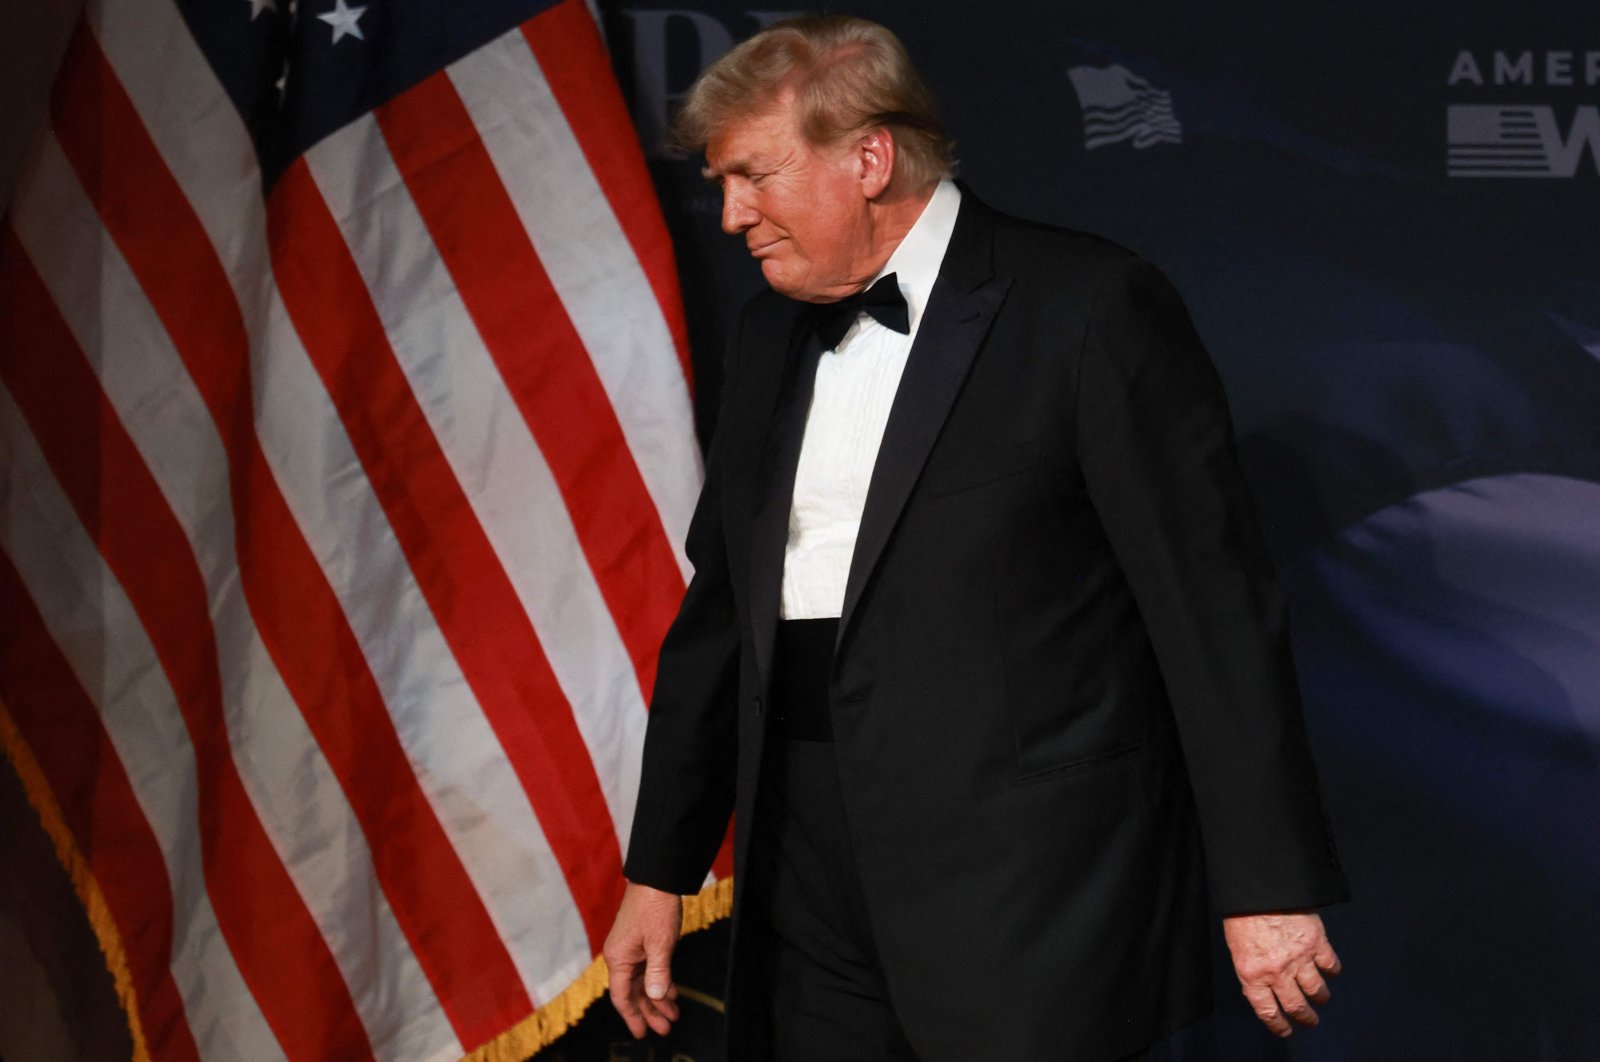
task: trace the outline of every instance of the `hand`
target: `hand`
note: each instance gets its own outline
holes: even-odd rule
[[[1224,919],[1224,933],[1243,992],[1262,1022],[1276,1035],[1287,1038],[1294,1030],[1287,1017],[1302,1025],[1315,1026],[1319,1019],[1310,1002],[1325,1003],[1331,997],[1324,975],[1337,975],[1342,967],[1327,938],[1320,916],[1311,911],[1230,916]]]
[[[630,882],[626,887],[620,908],[602,951],[609,971],[610,999],[635,1038],[643,1038],[647,1028],[665,1036],[678,1016],[677,989],[671,978],[670,959],[681,929],[681,899],[678,895]]]

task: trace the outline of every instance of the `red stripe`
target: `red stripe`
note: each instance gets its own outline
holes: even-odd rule
[[[579,906],[593,947],[598,950],[610,925],[621,877],[621,853],[598,776],[568,703],[543,652],[533,626],[434,435],[394,355],[371,296],[338,227],[302,159],[281,177],[269,200],[269,227],[275,274],[294,323],[335,404],[354,447],[443,634],[527,794]]]
[[[665,532],[594,367],[523,226],[468,113],[449,78],[441,72],[377,109],[376,116],[400,171],[477,328],[554,475],[595,578],[630,655],[646,700],[652,687],[657,651],[685,588]]]
[[[211,413],[228,454],[238,563],[247,600],[266,647],[361,823],[384,894],[463,1044],[477,1044],[533,1009],[512,962],[460,861],[416,781],[371,672],[339,604],[290,512],[254,431],[249,342],[224,266],[92,37],[82,32],[74,48],[101,78],[91,97],[80,79],[66,79],[57,115],[58,135],[113,237],[144,288]],[[139,174],[137,179],[105,179],[109,174]]]
[[[564,0],[524,23],[523,32],[607,200],[639,260],[669,327],[687,382],[694,380],[672,245],[630,115],[612,73],[609,59],[593,18],[583,0]]]
[[[140,1022],[152,1057],[163,1062],[198,1062],[199,1055],[171,969],[173,905],[170,883],[157,839],[140,809],[121,762],[90,699],[49,634],[23,582],[7,556],[0,551],[0,694],[47,780],[55,800],[109,908],[126,957]]]
[[[731,877],[733,873],[734,850],[734,822],[730,820],[724,840],[714,860],[712,871],[713,875],[719,880]]]
[[[45,287],[9,229],[0,235],[0,374],[27,419],[55,475],[138,614],[178,700],[196,755],[200,842],[207,886],[221,928],[245,980],[290,1058],[369,1057],[372,1051],[346,986],[323,939],[278,858],[243,787],[229,746],[215,637],[208,612],[208,594],[186,538]],[[97,88],[79,29],[61,82]],[[89,167],[91,189],[99,172]]]

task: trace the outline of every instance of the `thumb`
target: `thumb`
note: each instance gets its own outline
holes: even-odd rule
[[[670,941],[646,942],[645,993],[652,1000],[660,1000],[666,998],[671,981],[670,961],[673,948]]]

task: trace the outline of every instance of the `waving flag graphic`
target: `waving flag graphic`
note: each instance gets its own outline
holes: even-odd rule
[[[1104,67],[1077,66],[1070,69],[1069,74],[1083,110],[1086,149],[1093,149],[1130,140],[1135,148],[1146,148],[1159,143],[1181,143],[1182,129],[1173,112],[1170,94],[1119,64]]]

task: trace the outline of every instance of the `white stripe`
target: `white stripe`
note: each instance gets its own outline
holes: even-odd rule
[[[1131,113],[1139,113],[1142,105],[1136,100],[1131,100],[1117,105],[1090,104],[1083,107],[1085,115],[1095,118],[1120,116]]]
[[[487,350],[388,152],[376,121],[367,116],[313,149],[306,158],[371,293],[393,349],[436,436],[537,633],[595,765],[620,842],[627,839],[636,798],[646,710],[630,658],[589,566],[554,477]]]
[[[172,690],[135,611],[60,489],[8,390],[0,388],[0,538],[0,542],[25,581],[49,632],[97,708],[142,812],[156,837],[171,886],[173,905],[172,973],[191,1029],[205,1059],[281,1059],[285,1057],[243,980],[221,932],[206,890],[199,839],[194,753]]]
[[[294,330],[266,267],[265,221],[254,158],[243,125],[189,37],[168,41],[155,61],[138,45],[140,32],[162,38],[148,17],[105,46],[137,105],[147,96],[156,100],[163,70],[183,67],[191,111],[160,122],[145,114],[150,132],[216,245],[242,304],[257,307],[253,323],[257,429],[281,490],[341,604],[382,692],[418,778],[519,966],[526,990],[540,1000],[565,987],[590,959],[587,938],[564,876],[519,784],[436,625],[324,387]],[[221,160],[233,160],[239,175],[227,183],[209,179]],[[458,416],[478,415],[466,407]]]
[[[50,137],[41,152],[35,181],[18,205],[16,232],[36,265],[188,539],[208,591],[222,679],[226,722],[234,760],[263,826],[333,953],[380,1058],[413,1056],[418,1045],[432,1051],[453,1034],[379,886],[360,825],[308,726],[262,644],[239,578],[226,452],[209,413],[132,272],[104,231],[58,143]]]
[[[448,73],[483,140],[515,208],[596,369],[686,579],[692,571],[682,550],[701,476],[700,456],[693,431],[688,390],[659,304],[522,32],[514,30],[450,66]]]

